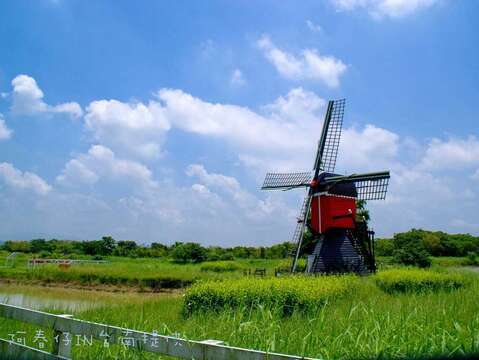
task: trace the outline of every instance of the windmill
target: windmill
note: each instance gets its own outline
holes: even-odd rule
[[[306,195],[302,204],[296,228],[292,240],[295,245],[292,264],[291,272],[295,272],[302,249],[305,230],[309,230],[313,238],[312,246],[308,253],[306,272],[313,273],[319,273],[354,272],[362,274],[375,271],[376,267],[374,255],[374,232],[368,229],[366,221],[358,218],[357,205],[357,200],[376,200],[385,199],[390,176],[389,171],[362,174],[342,175],[334,173],[341,135],[345,104],[345,99],[329,101],[312,171],[308,172],[284,173],[267,173],[261,190],[289,190],[297,188],[306,188]]]

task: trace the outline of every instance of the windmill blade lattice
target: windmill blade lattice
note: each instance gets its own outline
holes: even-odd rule
[[[295,173],[267,173],[261,190],[287,189],[296,188],[298,187],[309,186],[312,179],[312,175],[311,172],[299,172]]]
[[[356,181],[355,184],[358,195],[358,199],[363,200],[382,200],[386,198],[387,191],[389,183],[389,178],[390,177],[386,178],[371,180]]]
[[[333,101],[332,109],[330,115],[329,124],[324,142],[324,147],[321,156],[321,164],[320,168],[327,172],[334,172],[335,167],[337,158],[342,129],[345,105],[345,99]]]

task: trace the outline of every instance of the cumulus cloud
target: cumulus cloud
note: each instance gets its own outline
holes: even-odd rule
[[[291,211],[282,201],[273,201],[273,197],[269,197],[264,200],[258,198],[241,186],[237,179],[222,174],[214,173],[209,173],[202,164],[193,164],[188,166],[186,173],[189,177],[194,177],[198,179],[201,184],[194,184],[196,190],[203,194],[211,194],[210,188],[214,189],[231,197],[228,203],[238,207],[242,210],[242,214],[237,217],[245,217],[256,222],[265,218],[275,212],[285,214],[292,216]]]
[[[227,104],[210,103],[202,100],[180,90],[168,89],[162,89],[156,95],[162,101],[164,114],[173,126],[189,132],[201,135],[222,138],[242,147],[252,147],[256,149],[263,149],[296,146],[301,139],[294,140],[290,133],[295,131],[295,126],[286,121],[277,121],[263,116],[245,107]]]
[[[368,124],[363,129],[349,128],[344,129],[341,140],[338,161],[339,165],[350,172],[382,170],[390,167],[396,162],[399,149],[399,136],[391,131]]]
[[[147,104],[139,103],[126,103],[115,100],[101,100],[90,103],[86,110],[85,122],[88,129],[92,132],[95,139],[117,151],[121,152],[125,151],[131,153],[147,158],[159,157],[161,150],[161,145],[164,139],[164,135],[170,128],[170,124],[168,120],[165,116],[161,105],[154,101]]]
[[[265,57],[273,64],[276,69],[283,77],[293,80],[311,80],[321,82],[332,88],[337,88],[340,83],[340,78],[348,68],[341,60],[331,56],[323,56],[315,49],[304,49],[299,56],[287,52],[279,48],[273,43],[268,35],[263,35],[257,42],[257,46],[262,50]]]
[[[242,71],[238,69],[235,69],[232,74],[231,76],[230,83],[233,86],[239,87],[244,85],[246,84],[246,80],[244,78]]]
[[[394,18],[404,17],[422,9],[428,8],[438,3],[440,0],[331,0],[334,6],[341,11],[349,11],[357,9],[365,9],[373,16],[377,18],[387,16]]]
[[[421,162],[421,167],[428,170],[464,169],[466,167],[472,167],[479,166],[479,141],[475,136],[471,136],[465,139],[455,138],[451,138],[447,140],[443,140],[435,138],[428,145],[424,156]]]
[[[234,192],[238,191],[240,188],[239,182],[235,178],[227,176],[220,174],[211,173],[211,174],[207,172],[203,165],[199,164],[193,164],[188,166],[186,173],[189,177],[195,176],[206,185],[224,189]]]
[[[35,174],[27,171],[23,172],[19,170],[9,163],[4,162],[0,164],[0,179],[4,184],[13,189],[30,190],[37,194],[41,195],[45,195],[51,191],[51,186],[46,183],[42,178]]]
[[[37,84],[34,78],[27,75],[19,75],[12,80],[13,91],[12,94],[12,104],[11,109],[13,113],[31,115],[40,113],[51,114],[66,114],[73,118],[78,118],[82,116],[82,110],[79,104],[75,102],[62,103],[54,106],[46,104],[43,100],[44,94]]]
[[[134,161],[117,158],[111,149],[101,145],[93,145],[86,154],[81,154],[68,162],[60,175],[56,179],[58,183],[65,185],[91,185],[97,182],[100,178],[105,177],[111,179],[117,179],[118,181],[127,180],[131,180],[143,186],[150,188],[156,187],[157,183],[153,180],[151,171],[144,165]]]
[[[0,141],[2,140],[6,140],[10,139],[13,133],[13,131],[8,128],[2,115],[1,113],[0,115]]]
[[[254,170],[259,174],[269,170],[281,171],[311,169],[314,158],[318,140],[320,136],[326,101],[313,93],[300,88],[291,90],[287,95],[278,97],[275,101],[262,107],[261,112],[255,112],[249,109],[233,105],[209,103],[178,90],[163,89],[157,95],[163,103],[164,113],[173,126],[197,135],[216,137],[225,140],[243,163]],[[389,131],[372,125],[368,125],[363,128],[344,128],[339,161],[341,166],[353,172],[386,167],[393,162],[398,150],[399,136]]]
[[[272,103],[264,106],[263,110],[271,116],[279,121],[284,120],[297,124],[314,122],[318,122],[323,114],[324,108],[325,110],[326,101],[312,92],[299,87],[291,90],[284,96],[280,96]]]

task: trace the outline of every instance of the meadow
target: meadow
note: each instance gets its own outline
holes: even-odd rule
[[[417,358],[443,356],[468,356],[479,355],[479,305],[477,301],[479,286],[479,276],[474,272],[439,269],[431,270],[391,269],[381,270],[377,275],[365,277],[356,276],[264,279],[249,277],[245,280],[240,278],[200,279],[184,293],[158,294],[143,301],[133,298],[123,297],[115,304],[75,312],[77,318],[116,325],[146,331],[152,331],[196,340],[211,339],[223,340],[230,345],[328,359],[389,358]],[[106,349],[98,343],[92,347],[74,347],[74,355],[87,359],[143,358],[148,359],[157,357],[137,354],[116,346]],[[317,299],[305,308],[293,306],[292,311],[285,312],[282,297],[287,299],[293,288],[296,299]],[[231,295],[227,298],[247,299],[217,307],[210,295],[216,291],[215,285]],[[0,334],[1,338],[14,329],[34,329],[12,321],[2,323]],[[209,299],[202,302],[204,307],[185,312],[194,293],[200,299]],[[260,285],[277,290],[270,298],[261,297],[262,292],[250,291]],[[423,286],[424,281],[436,284],[425,291],[415,291]],[[395,291],[390,291],[380,283],[386,281]],[[404,281],[413,284],[407,288],[400,286]]]
[[[112,288],[131,287],[145,291],[158,291],[184,288],[201,279],[209,279],[238,278],[243,276],[243,270],[253,270],[257,268],[264,268],[270,276],[275,273],[273,269],[290,264],[287,260],[242,259],[233,261],[225,261],[180,264],[165,259],[116,257],[112,256],[105,259],[109,263],[101,264],[89,264],[73,265],[69,268],[61,268],[57,265],[42,265],[31,268],[27,266],[28,257],[24,254],[19,254],[14,266],[0,266],[0,280],[23,283],[31,283],[69,286],[92,287],[107,289]],[[3,263],[0,253],[0,265]]]
[[[290,259],[239,259],[228,261],[208,261],[196,264],[192,263],[180,264],[164,258],[134,258],[114,256],[108,256],[103,259],[109,262],[105,264],[90,264],[74,265],[67,269],[61,268],[57,265],[43,265],[31,268],[27,266],[28,259],[37,255],[19,253],[14,266],[2,266],[8,253],[0,250],[0,281],[7,282],[87,288],[94,288],[106,290],[115,290],[129,288],[133,288],[137,290],[155,292],[167,290],[182,289],[191,285],[200,280],[238,279],[244,277],[244,271],[253,271],[258,268],[265,269],[267,276],[273,276],[277,268],[286,273],[290,265]],[[451,267],[459,267],[469,265],[466,257],[433,257],[432,261],[435,268]],[[391,257],[378,257],[377,261],[380,269],[386,269],[392,266]],[[90,256],[82,256],[81,258],[88,260],[93,258]],[[300,265],[304,266],[304,260]]]

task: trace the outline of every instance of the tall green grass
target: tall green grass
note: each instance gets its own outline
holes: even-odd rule
[[[197,283],[187,290],[184,299],[184,313],[189,314],[199,311],[219,310],[243,307],[249,308],[253,306],[259,305],[265,308],[279,308],[283,314],[290,314],[295,310],[313,310],[330,300],[338,299],[347,294],[352,292],[357,280],[355,276],[348,276],[327,276],[321,277],[299,276],[293,276],[277,278],[246,278],[228,281],[209,281]]]
[[[420,293],[434,291],[432,292],[454,290],[467,285],[468,281],[465,275],[458,273],[450,273],[419,269],[410,269],[405,268],[401,269],[392,269],[383,271],[374,276],[375,282],[379,288],[389,293],[404,292],[411,292]]]
[[[245,269],[245,266],[235,261],[213,261],[211,262],[206,262],[202,264],[201,263],[200,270],[203,272],[209,271],[218,273],[229,272],[240,271]]]

